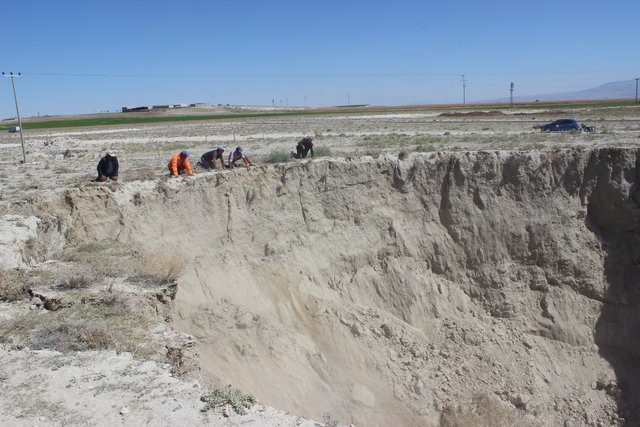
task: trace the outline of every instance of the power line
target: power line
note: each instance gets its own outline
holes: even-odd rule
[[[324,77],[328,78],[343,77],[357,78],[364,77],[450,77],[456,74],[420,73],[269,73],[247,74],[238,73],[226,74],[213,73],[209,74],[174,74],[170,73],[166,74],[144,73],[140,74],[100,73],[41,73],[35,72],[31,73],[25,72],[22,75],[60,77],[89,77],[112,78],[211,78],[232,77],[247,78],[245,77],[264,78],[303,78],[307,77],[320,78]]]
[[[350,78],[373,77],[453,77],[459,75],[454,73],[403,72],[397,73],[346,73],[338,72],[316,73],[251,73],[247,74],[239,73],[75,73],[53,72],[21,72],[23,76],[76,77],[119,78],[225,78],[229,77],[244,78],[250,77],[259,78],[334,78],[339,77]],[[473,72],[474,76],[486,77],[487,76],[503,76],[508,75],[521,77],[528,76],[542,76],[575,75],[575,72],[561,72],[555,71],[527,72],[521,73],[504,71],[499,73],[483,72]],[[583,75],[590,75],[617,72],[616,70],[598,72],[580,73]]]

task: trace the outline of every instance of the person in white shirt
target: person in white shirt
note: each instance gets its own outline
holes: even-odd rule
[[[251,159],[241,147],[236,147],[229,155],[229,160],[228,162],[229,168],[233,169],[233,168],[238,160],[242,159],[247,168],[254,165],[253,161]]]

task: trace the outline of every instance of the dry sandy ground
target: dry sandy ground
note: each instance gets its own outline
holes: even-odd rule
[[[516,152],[614,147],[637,148],[640,143],[640,110],[632,108],[535,112],[505,110],[499,114],[446,116],[424,111],[245,119],[26,132],[27,164],[20,164],[21,152],[18,134],[1,134],[0,264],[5,269],[38,269],[40,277],[59,261],[51,255],[73,242],[112,239],[114,226],[132,246],[152,251],[162,245],[153,222],[172,237],[180,218],[163,219],[161,209],[175,209],[189,191],[211,201],[203,212],[182,213],[194,218],[193,231],[214,226],[209,256],[191,252],[208,248],[206,235],[176,245],[176,252],[187,259],[189,267],[178,279],[178,297],[153,311],[165,317],[156,321],[152,335],[157,348],[179,348],[196,368],[188,370],[165,354],[151,351],[142,355],[127,349],[62,352],[32,349],[6,335],[0,348],[1,423],[11,425],[184,425],[323,425],[336,419],[347,425],[437,425],[444,407],[463,401],[465,377],[473,377],[479,387],[505,377],[499,397],[509,408],[502,418],[513,423],[554,424],[564,419],[568,425],[616,423],[613,392],[606,396],[596,391],[607,387],[614,375],[606,362],[598,357],[582,322],[569,332],[557,331],[559,346],[535,334],[522,336],[524,321],[505,322],[484,312],[464,289],[431,274],[437,266],[415,266],[398,255],[382,267],[400,281],[418,281],[430,289],[425,296],[398,296],[385,302],[377,261],[360,252],[368,246],[383,251],[377,229],[385,229],[394,239],[404,233],[402,217],[366,234],[354,235],[335,227],[345,206],[337,203],[321,213],[301,176],[318,183],[318,191],[331,192],[333,168],[345,174],[344,191],[372,180],[366,168],[383,169],[400,157],[435,156],[436,160],[451,153],[491,153],[499,159]],[[167,179],[166,164],[173,153],[186,148],[196,157],[217,145],[243,146],[259,166],[248,171],[198,172],[196,178]],[[230,383],[258,395],[258,400],[318,421],[314,422],[258,404],[245,415],[215,411],[202,412],[201,396],[218,385]],[[251,213],[229,220],[226,213],[241,211],[240,200],[251,212],[257,205],[275,225],[298,221],[310,231],[308,241],[269,229],[242,237],[242,221],[256,221]],[[350,254],[342,260],[355,269],[350,284],[364,288],[374,282],[379,296],[345,289],[345,277],[337,270],[333,277],[321,261],[312,261],[314,244]],[[276,166],[264,164],[274,150],[289,152],[303,135],[314,135],[316,148],[330,148],[328,158]],[[45,311],[46,302],[66,305],[54,288],[45,286],[37,298],[0,303],[0,318],[5,323],[26,313]],[[540,134],[531,127],[567,115],[598,128],[597,134]],[[116,152],[122,164],[119,182],[93,183],[97,161],[107,151]],[[571,325],[573,318],[563,319],[561,303],[596,314],[598,307],[557,290],[557,299],[546,302],[545,311]],[[91,286],[95,299],[116,289],[138,295],[139,290],[116,274]],[[62,211],[56,200],[66,200],[77,228],[56,230],[42,225]],[[299,198],[298,219],[276,200],[293,193]],[[406,298],[426,298],[421,313],[400,310]],[[352,223],[376,220],[354,201]],[[187,354],[187,345],[171,347],[186,332],[196,343],[194,354]],[[292,167],[293,182],[300,178],[299,191],[287,186],[284,177]],[[536,394],[555,392],[555,410]],[[500,275],[514,275],[514,265],[495,265]],[[472,349],[491,348],[491,358],[466,350],[454,342]],[[520,376],[529,378],[526,386],[509,384]],[[517,358],[531,358],[523,367],[510,362]],[[557,378],[570,372],[573,376],[564,384]],[[571,360],[581,360],[586,370],[577,369]],[[593,369],[595,378],[576,379]],[[113,210],[120,218],[115,220],[102,214]],[[592,392],[584,394],[585,383],[594,383]],[[513,407],[526,412],[526,417],[512,414]],[[41,239],[50,243],[46,249],[33,242]],[[300,268],[282,268],[294,261],[300,262]],[[403,401],[403,410],[385,402]],[[226,267],[211,266],[216,258]],[[275,212],[263,211],[272,202]],[[70,241],[51,238],[58,233]],[[222,285],[211,284],[217,274]],[[464,360],[478,356],[476,364]],[[399,215],[386,210],[383,216]]]
[[[314,135],[316,147],[330,147],[332,157],[356,156],[419,151],[521,150],[546,148],[634,146],[638,143],[639,114],[637,109],[587,109],[557,112],[547,111],[529,112],[506,110],[495,116],[440,116],[442,112],[335,114],[315,116],[226,120],[62,130],[25,131],[25,137],[28,165],[20,165],[17,160],[22,158],[19,134],[0,134],[0,147],[3,153],[1,179],[4,200],[23,199],[44,190],[84,184],[94,175],[97,162],[107,149],[119,153],[125,181],[164,175],[168,159],[183,148],[193,153],[194,164],[203,153],[221,144],[228,147],[243,146],[260,165],[273,149],[288,152],[295,149],[295,143],[305,135]],[[581,122],[597,126],[597,134],[543,134],[532,129],[534,125],[554,120],[560,117],[575,117]]]

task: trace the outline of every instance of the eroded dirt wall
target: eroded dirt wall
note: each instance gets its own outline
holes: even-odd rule
[[[203,374],[209,378],[241,385],[271,405],[317,418],[329,410],[341,421],[370,425],[417,425],[436,421],[445,406],[467,402],[476,393],[496,395],[522,413],[553,424],[569,420],[616,423],[615,403],[631,423],[638,407],[638,265],[637,151],[610,149],[412,155],[402,161],[392,158],[318,161],[270,166],[221,174],[203,174],[191,179],[133,182],[110,187],[84,187],[34,204],[34,213],[44,212],[72,242],[112,238],[133,243],[146,251],[165,251],[186,261],[189,267],[179,282],[176,326],[198,338]]]

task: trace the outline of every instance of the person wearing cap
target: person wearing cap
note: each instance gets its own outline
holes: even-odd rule
[[[96,180],[101,182],[110,179],[116,181],[118,180],[119,163],[117,158],[112,152],[107,152],[105,156],[101,158],[97,166],[98,176]]]
[[[235,162],[242,159],[245,165],[249,168],[249,166],[253,166],[254,164],[251,159],[242,148],[238,146],[230,153],[229,158],[228,164],[231,169],[235,166]]]
[[[298,142],[296,148],[296,153],[292,152],[292,156],[297,159],[306,158],[309,151],[312,157],[314,157],[313,144],[312,140],[314,139],[310,136],[307,136]]]
[[[216,164],[216,160],[220,159],[221,168],[226,168],[224,161],[223,154],[226,148],[226,147],[222,145],[217,147],[217,148],[213,150],[203,154],[199,163],[197,163],[205,169],[210,169],[217,170]]]
[[[190,163],[188,159],[189,155],[187,151],[183,150],[172,157],[168,165],[169,173],[174,177],[178,177],[179,173],[180,174],[186,173],[191,176],[193,174]]]

